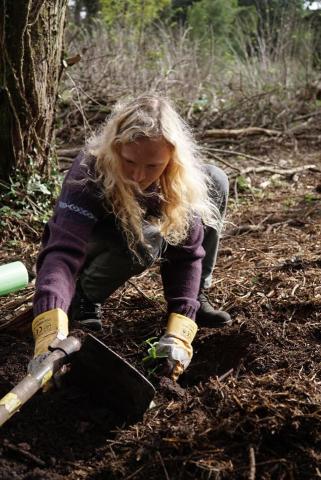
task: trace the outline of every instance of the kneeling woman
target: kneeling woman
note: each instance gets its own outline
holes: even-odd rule
[[[68,317],[94,330],[102,329],[100,306],[116,289],[133,276],[139,274],[159,260],[165,296],[168,306],[168,321],[166,331],[157,344],[158,353],[166,356],[174,379],[190,364],[193,350],[191,344],[197,330],[197,323],[219,327],[231,324],[231,319],[226,312],[214,310],[207,298],[206,291],[210,286],[217,253],[220,230],[225,212],[228,192],[228,182],[225,173],[216,167],[202,164],[198,149],[188,128],[168,101],[156,95],[145,95],[134,100],[117,104],[104,129],[89,142],[86,148],[76,159],[66,177],[53,215],[45,227],[42,249],[38,257],[33,329],[35,340],[35,358],[46,353],[49,346],[68,336]],[[39,334],[39,324],[43,327]]]

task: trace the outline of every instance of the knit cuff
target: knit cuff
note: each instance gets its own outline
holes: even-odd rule
[[[33,305],[33,309],[34,315],[35,317],[44,312],[54,309],[59,308],[65,312],[66,314],[68,311],[69,305],[62,299],[61,298],[53,297],[44,297],[46,298],[41,298],[35,301]]]
[[[175,301],[168,302],[168,316],[172,313],[177,313],[185,316],[193,320],[195,320],[197,311],[198,311],[200,304],[197,300],[176,299]]]

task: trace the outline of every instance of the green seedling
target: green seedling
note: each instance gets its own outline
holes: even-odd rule
[[[152,337],[142,342],[149,347],[147,351],[148,355],[145,356],[142,361],[145,365],[147,369],[147,375],[149,378],[157,375],[162,367],[162,366],[159,360],[167,357],[166,354],[161,355],[157,353],[156,346],[158,342],[156,337]]]
[[[144,343],[148,345],[149,347],[147,351],[148,355],[143,358],[143,362],[145,362],[151,360],[157,360],[161,358],[165,358],[168,356],[165,354],[161,355],[157,353],[156,346],[158,342],[157,339],[157,337],[150,337],[150,338],[144,341]]]
[[[239,175],[236,180],[237,184],[237,186],[240,192],[246,192],[251,191],[251,187],[250,183],[247,178],[246,179],[243,175]]]

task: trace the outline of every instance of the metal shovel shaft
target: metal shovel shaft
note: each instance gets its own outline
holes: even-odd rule
[[[0,400],[0,427],[15,413],[20,410],[21,406],[25,403],[40,389],[47,383],[50,379],[62,366],[66,362],[67,356],[79,350],[81,346],[80,341],[76,338],[71,336],[61,341],[53,352],[49,354],[41,364],[30,373],[17,385],[7,394]]]

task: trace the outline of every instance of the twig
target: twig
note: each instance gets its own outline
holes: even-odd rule
[[[238,167],[236,167],[231,164],[225,160],[224,160],[220,157],[211,152],[208,152],[207,155],[208,155],[212,158],[213,158],[219,162],[232,169],[237,171],[239,174],[241,171],[242,170]]]
[[[279,91],[278,88],[273,88],[269,90],[252,95],[249,96],[245,95],[237,101],[231,105],[227,107],[222,109],[219,113],[214,119],[215,121],[219,118],[226,116],[226,114],[237,109],[240,110],[244,104],[250,104],[254,102],[257,104],[258,100],[270,95],[274,93]],[[285,87],[281,88],[285,90]]]
[[[248,480],[255,480],[256,476],[256,465],[254,448],[252,447],[250,447],[249,451],[250,469]]]
[[[78,147],[73,148],[57,149],[56,151],[58,156],[64,157],[68,157],[68,159],[73,158],[77,156],[81,150],[82,147],[80,146]]]
[[[238,194],[238,183],[236,179],[235,178],[234,185],[234,193],[235,201],[237,204],[239,199]]]
[[[219,377],[217,377],[217,381],[221,382],[222,381],[227,378],[227,377],[233,373],[234,369],[232,368],[225,373]]]
[[[39,232],[38,232],[28,224],[22,220],[21,219],[20,217],[19,222],[19,223],[25,227],[25,228],[38,237],[39,237]]]
[[[261,164],[271,165],[271,162],[266,161],[254,156],[237,151],[233,150],[229,150],[209,147],[204,147],[203,150],[210,152],[222,153],[230,155],[239,156],[241,156],[248,159],[253,160]]]
[[[288,320],[286,318],[282,325],[282,337],[285,337],[285,330],[288,322],[291,322],[296,311],[296,307],[294,307],[292,312]]]
[[[318,110],[313,112],[311,112],[307,114],[296,117],[292,120],[295,121],[304,120],[308,118],[321,115],[321,109]]]
[[[28,301],[33,297],[34,293],[34,289],[32,287],[32,291],[21,297],[20,297],[17,299],[10,300],[9,302],[3,304],[1,308],[2,308],[2,312],[4,310],[7,310],[13,307],[16,309],[27,302]]]
[[[241,235],[247,233],[256,232],[264,229],[263,225],[258,224],[244,224],[227,231],[223,238],[227,238],[232,236]]]
[[[226,231],[226,234],[224,234],[224,238],[228,238],[232,236],[241,235],[253,232],[262,231],[265,227],[268,234],[271,230],[276,227],[289,224],[291,221],[291,219],[285,220],[286,221],[272,223],[267,225],[267,227],[264,225],[271,215],[269,215],[258,224],[244,224],[236,227],[232,229]]]
[[[32,461],[41,467],[45,467],[46,463],[41,459],[35,455],[17,446],[10,443],[6,440],[4,440],[4,445],[7,449],[19,454],[24,457]]]
[[[145,465],[142,466],[137,469],[137,470],[127,477],[126,478],[125,480],[129,480],[135,477],[139,472],[145,468]]]
[[[202,137],[218,138],[224,138],[229,137],[236,138],[248,136],[259,135],[275,136],[279,136],[282,132],[276,130],[272,130],[259,127],[246,127],[248,128],[236,129],[213,129],[207,130],[203,133]]]
[[[138,286],[134,284],[134,282],[130,280],[126,281],[139,292],[145,299],[151,303],[155,303],[138,287]]]
[[[167,471],[164,461],[161,455],[160,451],[157,451],[158,456],[160,460],[160,462],[163,468],[166,480],[170,480],[170,478]]]
[[[272,167],[265,167],[265,166],[254,168],[256,167],[249,167],[245,169],[241,170],[240,174],[243,175],[250,173],[255,173],[268,172],[276,174],[285,175],[292,175],[296,173],[299,173],[303,171],[308,170],[319,172],[321,172],[321,168],[320,170],[316,165],[312,164],[310,165],[305,165],[303,166],[290,169],[280,169]],[[235,174],[231,174],[235,177],[237,175]]]
[[[31,305],[30,307],[25,309],[24,311],[13,317],[9,318],[5,318],[5,321],[1,321],[0,326],[0,332],[9,332],[13,331],[17,334],[17,331],[23,327],[27,327],[31,322],[33,318],[33,309]]]

